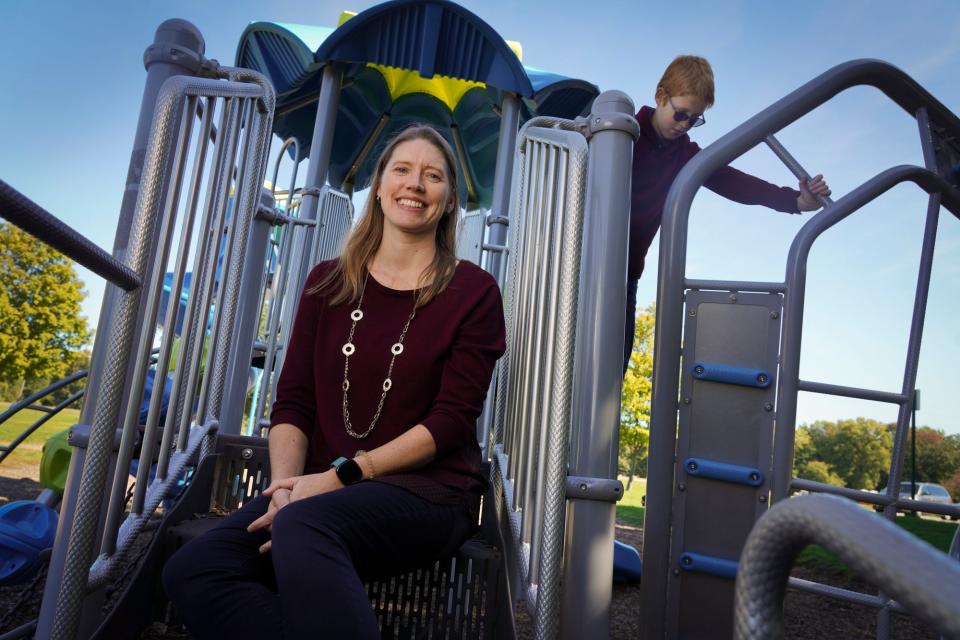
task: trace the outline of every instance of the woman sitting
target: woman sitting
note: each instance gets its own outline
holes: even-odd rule
[[[164,588],[192,634],[199,638],[380,639],[378,625],[364,587],[366,581],[401,573],[453,553],[477,528],[479,498],[486,487],[475,428],[496,361],[506,348],[501,298],[495,279],[477,266],[455,258],[459,206],[456,167],[450,146],[433,128],[416,125],[401,132],[384,150],[375,167],[370,198],[339,259],[319,264],[310,273],[300,301],[272,411],[269,444],[272,479],[270,487],[211,531],[181,548],[165,566]]]

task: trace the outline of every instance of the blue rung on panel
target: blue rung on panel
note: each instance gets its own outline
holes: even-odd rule
[[[767,388],[771,382],[771,374],[764,369],[734,366],[716,363],[703,362],[698,360],[694,362],[691,371],[694,379],[761,388]]]
[[[738,561],[729,560],[690,552],[684,552],[680,557],[680,567],[686,571],[702,573],[735,580],[737,572],[738,566]]]
[[[759,487],[764,483],[764,475],[758,468],[731,464],[702,458],[690,457],[684,462],[684,468],[687,474],[691,476],[701,477],[750,486]]]

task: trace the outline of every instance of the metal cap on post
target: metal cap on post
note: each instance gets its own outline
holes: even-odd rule
[[[156,30],[153,44],[146,49],[144,59],[147,75],[126,181],[113,248],[114,257],[125,264],[133,217],[139,191],[148,140],[160,87],[169,78],[178,75],[194,75],[204,63],[205,41],[197,28],[186,20],[172,19],[164,22]],[[35,638],[50,638],[63,573],[67,548],[78,489],[79,470],[82,466],[84,450],[76,449],[74,456],[77,460],[77,471],[65,489],[60,521],[52,553]],[[86,394],[80,417],[80,424],[92,424],[109,343],[109,333],[98,331],[93,348]],[[97,324],[98,329],[111,327],[114,323],[118,287],[107,284]],[[135,363],[131,362],[128,372],[128,379]],[[135,327],[133,335],[139,334],[139,327]],[[153,263],[151,255],[146,264]],[[119,406],[125,406],[125,397]]]
[[[639,135],[632,99],[620,91],[606,91],[595,100],[587,125],[590,137],[590,154],[587,182],[579,308],[590,311],[579,317],[574,369],[573,402],[574,433],[568,473],[587,478],[616,479],[624,320],[633,143]],[[565,556],[562,617],[561,638],[600,638],[609,636],[609,611],[612,589],[615,502],[571,498],[568,508],[566,548],[578,550]]]

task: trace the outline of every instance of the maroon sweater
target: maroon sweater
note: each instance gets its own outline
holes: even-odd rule
[[[309,442],[305,474],[327,470],[338,456],[353,457],[359,449],[370,450],[385,444],[420,423],[432,434],[437,450],[436,458],[424,467],[400,476],[381,478],[429,498],[451,492],[479,492],[486,484],[479,472],[481,459],[475,431],[495,363],[505,350],[505,332],[501,296],[494,278],[471,262],[461,261],[449,286],[431,302],[418,310],[403,341],[404,351],[397,356],[391,377],[393,384],[375,428],[365,439],[356,439],[346,432],[342,411],[342,387],[345,355],[340,351],[348,336],[355,302],[329,306],[327,293],[301,296],[271,415],[271,425],[289,422],[303,431]],[[389,289],[370,277],[362,301],[363,318],[358,322],[353,341],[357,349],[350,359],[349,410],[354,431],[364,433],[369,427],[381,395],[389,363],[391,345],[397,341],[414,305],[414,292]],[[315,285],[334,265],[333,260],[317,264],[308,277],[305,288]]]
[[[682,168],[701,148],[685,134],[674,141],[665,141],[656,133],[651,122],[652,108],[644,105],[636,115],[642,133],[634,146],[633,162],[628,277],[637,280],[643,272],[645,256],[660,226],[666,196],[674,180]],[[748,205],[763,205],[781,212],[798,213],[797,200],[800,193],[792,188],[777,186],[730,167],[725,167],[715,172],[704,184],[707,188],[731,200]]]

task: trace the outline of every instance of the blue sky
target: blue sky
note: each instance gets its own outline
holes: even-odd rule
[[[635,0],[595,3],[471,0],[462,2],[506,38],[522,42],[526,64],[590,80],[602,88],[626,91],[638,105],[650,102],[662,69],[678,53],[697,53],[711,59],[717,80],[717,103],[693,138],[704,146],[803,83],[836,64],[853,58],[878,57],[903,68],[954,112],[960,112],[960,4],[950,1],[913,3],[870,1],[789,3],[753,2],[640,3]],[[372,2],[275,0],[271,3],[194,1],[84,3],[40,0],[0,0],[0,173],[1,177],[105,248],[110,250],[145,76],[141,59],[157,25],[168,17],[191,20],[205,36],[208,56],[232,64],[239,36],[248,22],[262,19],[333,26],[342,10],[364,10]],[[926,197],[913,187],[903,185],[829,232],[814,246],[809,273],[801,377],[815,381],[899,391]],[[874,89],[858,88],[845,93],[779,134],[780,139],[810,171],[825,173],[837,197],[890,165],[921,162],[915,123]],[[693,277],[781,280],[789,241],[806,219],[733,204],[705,191],[698,196],[691,219],[688,272]],[[941,220],[918,384],[924,393],[919,422],[960,433],[954,361],[960,360],[960,221],[945,212]],[[858,416],[894,420],[895,407],[801,394],[799,421]],[[794,184],[791,176],[766,149],[755,149],[734,164],[773,182]],[[89,294],[83,310],[95,322],[104,288],[97,277],[82,272]],[[641,305],[655,301],[656,241],[638,295]]]

